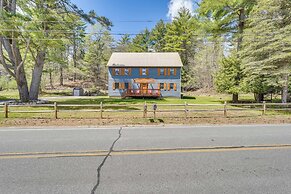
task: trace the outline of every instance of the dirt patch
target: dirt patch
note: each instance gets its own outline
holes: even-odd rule
[[[0,120],[0,127],[16,127],[45,126],[88,126],[92,127],[96,126],[117,125],[154,125],[173,124],[196,125],[209,125],[242,124],[291,124],[291,116],[260,116],[256,117],[231,117],[221,118],[223,117],[207,118],[196,117],[186,118],[159,118],[155,119],[151,118],[136,118],[128,119],[118,118],[94,119],[6,119]]]

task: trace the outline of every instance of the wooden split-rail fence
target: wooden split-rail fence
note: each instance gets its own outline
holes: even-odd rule
[[[159,113],[179,113],[183,114],[186,119],[191,112],[221,112],[220,116],[227,117],[230,111],[260,111],[262,115],[266,115],[268,111],[280,111],[291,112],[291,103],[265,103],[267,102],[259,103],[237,103],[239,104],[229,103],[225,102],[224,104],[189,104],[186,102],[183,104],[153,104],[155,103],[147,104],[146,102],[143,104],[115,104],[105,103],[101,102],[100,104],[89,104],[83,105],[79,104],[60,104],[56,103],[50,104],[19,105],[10,104],[6,104],[0,105],[0,113],[3,113],[4,118],[9,118],[11,114],[16,113],[22,114],[35,113],[48,113],[52,114],[54,119],[60,118],[59,113],[67,112],[73,114],[79,112],[89,113],[90,112],[96,112],[100,114],[95,117],[98,118],[110,118],[108,117],[104,117],[104,113],[114,113],[112,112],[121,113],[127,112],[132,113],[141,113],[143,118],[148,118],[148,113],[151,113],[152,118],[157,118]],[[45,108],[45,110],[38,110],[41,108]],[[21,118],[25,118],[25,116],[21,116]],[[18,107],[21,110],[17,110]],[[1,109],[1,105],[2,107],[2,112]]]

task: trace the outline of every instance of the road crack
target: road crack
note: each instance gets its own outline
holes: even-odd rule
[[[112,144],[107,154],[104,158],[100,165],[98,166],[97,171],[97,180],[96,184],[91,191],[91,194],[95,194],[95,192],[100,184],[101,174],[101,170],[107,159],[110,155],[114,148],[115,144],[121,137],[122,127],[120,127],[119,132],[118,130],[119,135]]]

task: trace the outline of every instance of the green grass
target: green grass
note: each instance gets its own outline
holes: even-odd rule
[[[143,105],[146,101],[148,105],[148,111],[152,110],[152,104],[156,103],[159,104],[183,104],[186,102],[189,104],[217,104],[217,106],[201,106],[189,107],[196,110],[207,109],[223,109],[221,105],[226,101],[231,102],[231,95],[222,94],[210,95],[205,94],[199,95],[186,95],[181,99],[174,98],[152,99],[135,99],[131,98],[125,99],[102,96],[78,97],[72,97],[70,90],[59,91],[53,90],[54,91],[44,92],[40,95],[40,98],[55,97],[53,98],[48,98],[50,104],[56,102],[59,104],[84,105],[99,105],[102,101],[106,110],[140,110],[141,112],[134,113],[112,112],[104,113],[104,117],[123,118],[133,118],[138,119],[142,117]],[[76,110],[89,109],[100,109],[100,107],[77,107],[71,106],[69,107],[59,107],[58,110],[71,110],[71,112],[60,112],[59,114],[61,118],[99,118],[100,113],[93,113],[79,112]],[[53,118],[54,113],[13,113],[9,113],[9,118],[25,118],[29,119],[34,118]],[[261,111],[251,110],[246,110],[241,112],[235,111],[230,111],[229,116],[248,116],[261,115]],[[0,100],[18,99],[18,91],[0,91]],[[220,117],[224,112],[220,111],[218,112],[209,112],[189,113],[189,117],[191,115],[195,117]],[[45,110],[53,110],[53,107],[9,107],[10,110],[28,111]],[[185,117],[183,112],[178,113],[158,113],[158,117],[170,118],[174,116],[177,117]],[[254,102],[252,94],[244,94],[239,96],[240,102]],[[290,111],[273,111],[269,110],[267,114],[270,115],[291,115]],[[183,106],[159,106],[158,110],[165,109],[163,110],[176,109],[183,109]],[[0,113],[0,121],[3,120],[4,113]],[[124,105],[122,106],[113,106],[113,104]],[[0,106],[0,111],[2,111],[3,106]],[[227,107],[230,108],[238,108],[236,107]],[[153,113],[149,113],[150,116]]]
[[[191,96],[186,94],[182,99],[173,98],[153,99],[127,99],[115,98],[104,96],[96,96],[80,98],[76,98],[66,97],[72,94],[72,90],[66,89],[68,90],[55,90],[45,91],[41,93],[39,98],[54,97],[59,97],[61,98],[52,99],[50,103],[56,102],[66,104],[100,104],[100,102],[107,104],[142,104],[145,102],[149,103],[170,104],[183,104],[186,102],[189,104],[220,104],[226,101],[231,102],[231,95],[222,94],[212,95],[197,95]],[[0,91],[0,100],[18,99],[18,91],[14,90],[10,90],[6,91]],[[249,94],[240,95],[240,102],[254,102],[253,95]]]
[[[69,96],[73,93],[72,92],[71,90],[64,90],[60,91],[56,90],[52,90],[48,91],[45,91],[40,94],[40,98],[47,97],[54,97],[65,96]],[[19,94],[17,90],[6,90],[4,91],[0,91],[0,100],[4,100],[19,99]]]
[[[18,93],[18,91],[14,90],[6,90],[4,91],[0,91],[0,100],[6,100],[17,99],[19,98]]]
[[[50,101],[52,102],[56,102],[62,104],[99,104],[102,102],[105,104],[122,104],[126,105],[131,104],[142,104],[145,102],[149,104],[157,103],[160,104],[183,104],[186,102],[189,104],[219,104],[223,103],[228,99],[211,96],[199,96],[195,97],[185,96],[184,98],[180,99],[174,98],[152,99],[139,99],[129,98],[125,99],[109,97],[95,97],[73,98],[57,98]]]

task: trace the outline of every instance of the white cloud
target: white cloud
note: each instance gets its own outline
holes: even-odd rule
[[[183,7],[187,8],[191,13],[193,13],[194,7],[194,5],[193,0],[170,0],[168,7],[169,8],[167,16],[168,17],[171,19],[172,19],[178,15],[179,10]]]

